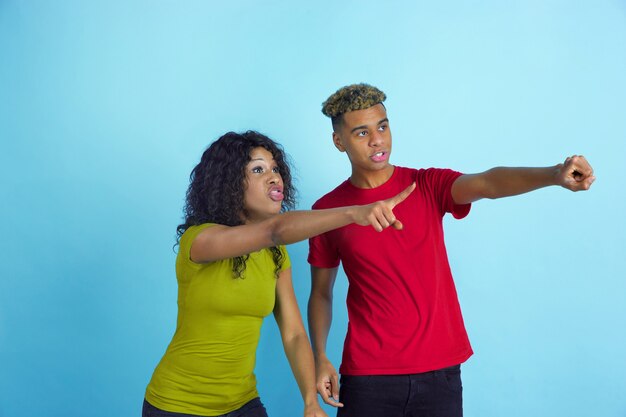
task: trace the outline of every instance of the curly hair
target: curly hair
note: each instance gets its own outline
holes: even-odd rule
[[[322,105],[322,113],[331,118],[332,124],[335,129],[339,126],[343,114],[351,111],[367,109],[386,100],[386,96],[384,92],[375,87],[365,83],[355,84],[342,87],[330,96]]]
[[[244,191],[245,169],[250,160],[250,154],[254,148],[262,147],[271,153],[278,167],[283,183],[283,197],[281,212],[295,208],[295,190],[293,186],[289,160],[281,146],[266,136],[255,131],[247,131],[243,133],[228,132],[211,144],[204,152],[199,163],[195,166],[190,175],[190,184],[186,194],[184,209],[185,221],[177,227],[177,245],[183,233],[190,227],[206,223],[214,223],[229,226],[243,225],[242,215],[246,216],[244,205]],[[233,257],[233,274],[235,278],[242,278],[249,255]],[[275,274],[277,277],[284,260],[284,255],[279,247],[271,247],[275,268]]]

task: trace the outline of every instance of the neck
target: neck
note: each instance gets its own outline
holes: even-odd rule
[[[353,170],[352,174],[350,178],[350,182],[355,186],[359,188],[370,189],[375,188],[380,186],[386,182],[390,179],[394,171],[394,165],[389,165],[381,170],[362,172]]]

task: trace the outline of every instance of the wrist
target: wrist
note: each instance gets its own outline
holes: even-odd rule
[[[303,400],[305,408],[314,407],[319,407],[319,403],[317,399],[317,392],[313,392],[315,393],[307,394],[303,399]]]
[[[328,361],[328,359],[325,352],[323,351],[318,351],[314,350],[313,354],[315,363],[317,364],[317,363],[325,361]]]
[[[347,206],[349,207],[345,207],[345,214],[349,223],[349,224],[358,222],[357,221],[357,212],[356,210],[357,206]]]
[[[561,175],[564,164],[558,164],[553,167],[551,171],[552,173],[551,179],[552,185],[562,185],[561,180]]]

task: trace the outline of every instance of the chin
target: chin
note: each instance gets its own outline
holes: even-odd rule
[[[267,217],[270,217],[280,213],[281,209],[282,209],[282,205],[279,205],[279,206],[271,210],[267,213]]]
[[[391,165],[388,161],[384,163],[380,163],[372,165],[369,168],[370,171],[381,171],[387,169],[391,166]]]

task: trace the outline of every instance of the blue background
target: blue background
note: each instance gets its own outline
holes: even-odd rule
[[[466,322],[476,354],[463,366],[466,416],[626,416],[626,265],[624,205],[624,156],[626,152],[626,4],[623,0],[425,1],[318,1],[301,4],[285,1],[0,1],[0,416],[139,416],[145,386],[173,333],[176,317],[176,287],[172,247],[190,171],[206,146],[227,130],[257,129],[280,141],[294,160],[302,209],[350,175],[348,160],[331,145],[331,124],[320,112],[320,102],[342,85],[365,81],[384,89],[394,138],[393,164],[446,167],[473,173],[498,165],[543,166],[559,163],[569,154],[582,153],[593,163],[598,180],[588,193],[572,193],[553,187],[511,199],[477,202],[465,221],[446,220],[447,243]],[[272,416],[301,416],[302,402],[282,350],[274,320],[265,321],[257,361],[260,393]],[[335,291],[335,319],[329,342],[329,355],[338,367],[345,328],[345,277],[340,274]],[[305,243],[290,246],[298,300],[304,312],[310,286]]]

